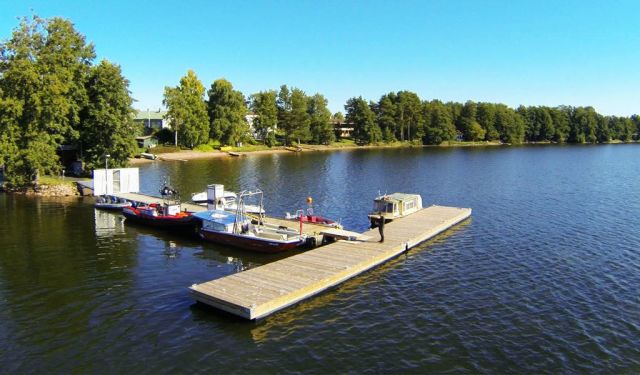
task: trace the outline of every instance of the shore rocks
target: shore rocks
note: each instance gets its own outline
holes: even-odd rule
[[[38,185],[34,187],[18,188],[7,188],[3,190],[10,193],[24,194],[27,195],[52,196],[78,196],[79,194],[78,189],[74,186],[70,184],[61,184],[57,185]]]

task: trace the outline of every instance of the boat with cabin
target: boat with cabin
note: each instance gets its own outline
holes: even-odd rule
[[[374,199],[373,210],[368,216],[372,228],[376,228],[381,215],[384,219],[386,223],[398,218],[403,217],[422,209],[422,200],[420,194],[394,193],[381,195]]]
[[[198,232],[201,238],[216,243],[253,251],[268,253],[275,253],[290,250],[304,244],[306,240],[306,236],[291,228],[266,223],[261,216],[253,217],[244,210],[244,201],[248,198],[258,198],[262,207],[262,190],[255,191],[243,191],[238,198],[237,209],[235,213],[223,210],[216,199],[211,200],[213,204],[209,204],[209,210],[192,214],[198,221]],[[208,185],[208,197],[214,197],[223,192],[223,185]]]
[[[235,212],[237,209],[237,193],[230,191],[223,191],[222,197],[218,197],[223,207],[223,209],[228,211]],[[196,204],[205,206],[209,204],[208,203],[207,191],[192,194],[191,201]],[[245,212],[252,214],[265,214],[264,209],[256,205],[245,205]]]

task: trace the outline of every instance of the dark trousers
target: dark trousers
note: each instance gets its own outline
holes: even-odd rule
[[[378,228],[380,236],[380,242],[384,242],[384,227],[385,223],[384,222],[384,218],[379,219]]]

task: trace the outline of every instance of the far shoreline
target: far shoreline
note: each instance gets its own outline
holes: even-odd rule
[[[364,150],[387,149],[414,148],[429,148],[484,147],[488,146],[492,147],[509,145],[501,142],[457,142],[455,143],[445,143],[438,145],[420,145],[404,143],[398,144],[360,145],[346,145],[342,146],[328,145],[313,145],[303,144],[299,146],[278,146],[268,149],[244,151],[238,150],[233,150],[234,156],[225,151],[207,151],[181,150],[176,152],[155,154],[157,159],[133,158],[129,158],[129,166],[141,165],[151,163],[157,160],[164,161],[183,161],[205,159],[212,159],[224,157],[232,158],[250,155],[262,155],[292,153],[327,152],[346,150]]]

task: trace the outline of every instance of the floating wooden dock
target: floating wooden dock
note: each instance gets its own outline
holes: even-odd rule
[[[317,294],[380,264],[425,241],[468,218],[471,214],[471,209],[439,206],[432,206],[385,225],[385,243],[378,243],[378,230],[374,229],[364,233],[370,239],[365,241],[339,241],[252,269],[200,284],[195,284],[190,287],[193,297],[200,302],[247,319],[259,319]]]

